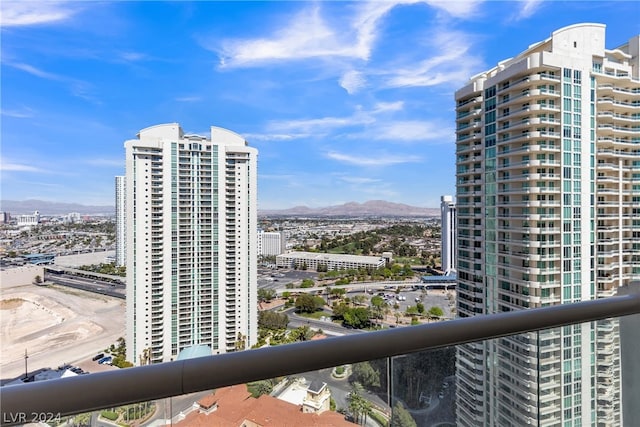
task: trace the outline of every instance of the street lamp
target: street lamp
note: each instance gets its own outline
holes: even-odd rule
[[[26,347],[25,349],[24,357],[25,363],[25,381],[26,381],[28,377],[28,372],[27,363],[28,355]]]

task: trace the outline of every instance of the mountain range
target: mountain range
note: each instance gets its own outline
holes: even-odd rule
[[[386,217],[420,217],[439,216],[441,211],[437,208],[427,208],[417,207],[399,203],[395,203],[379,200],[373,200],[362,203],[353,202],[332,206],[315,208],[311,208],[304,206],[299,206],[287,209],[279,210],[260,210],[258,215],[265,216],[294,216],[317,217],[342,216],[351,217],[369,217],[373,216]]]
[[[322,217],[342,216],[347,217],[421,217],[438,216],[441,211],[437,208],[422,208],[399,203],[395,203],[379,200],[373,200],[362,203],[350,202],[339,205],[315,208],[310,208],[306,206],[299,206],[291,208],[278,210],[259,210],[259,216],[289,216]],[[115,211],[114,206],[91,206],[74,203],[52,202],[31,199],[22,201],[6,200],[0,200],[0,211],[8,212],[12,215],[30,214],[37,210],[42,215],[62,215],[74,212],[90,215],[114,215]]]

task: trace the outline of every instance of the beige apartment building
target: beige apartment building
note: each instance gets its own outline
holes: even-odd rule
[[[177,123],[149,127],[140,131],[137,139],[126,141],[126,180],[127,320],[127,359],[137,364],[164,362],[176,359],[185,348],[196,348],[198,354],[217,354],[251,347],[257,340],[257,150],[248,146],[242,137],[226,129],[211,127],[211,136],[187,135]]]
[[[456,92],[456,130],[458,314],[465,317],[568,303],[614,296],[618,287],[640,278],[640,36],[635,35],[623,45],[607,49],[604,24],[577,24],[557,30],[547,39],[532,45],[517,56],[471,78],[470,82]],[[618,325],[615,320],[588,323],[459,346],[457,361],[457,423],[462,426],[494,425],[587,426],[618,426],[622,423]]]

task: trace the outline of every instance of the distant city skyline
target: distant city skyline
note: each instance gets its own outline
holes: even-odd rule
[[[438,207],[441,194],[455,194],[455,125],[453,92],[475,74],[521,52],[522,47],[547,38],[554,29],[579,22],[606,23],[608,49],[625,43],[629,35],[640,32],[627,18],[640,14],[638,2],[607,2],[479,1],[457,2],[413,1],[338,2],[20,2],[6,1],[1,4],[2,59],[1,162],[2,198],[9,200],[37,199],[88,205],[114,205],[114,176],[124,174],[124,140],[134,138],[139,129],[160,123],[180,122],[188,133],[206,135],[210,123],[235,130],[261,152],[258,161],[258,206],[259,210],[330,206],[352,201],[382,200],[422,207]]]

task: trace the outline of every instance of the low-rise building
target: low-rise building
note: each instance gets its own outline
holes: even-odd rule
[[[386,262],[385,258],[381,256],[365,256],[342,254],[337,254],[310,252],[291,252],[276,256],[276,266],[279,268],[293,268],[314,270],[318,271],[318,266],[322,271],[326,266],[326,271],[346,269],[351,269],[368,268],[375,269],[385,266]]]
[[[212,394],[200,399],[189,413],[183,415],[175,425],[182,427],[221,426],[236,426],[255,427],[278,426],[338,427],[343,426],[347,427],[356,425],[345,420],[344,415],[330,411],[325,411],[321,413],[303,411],[300,405],[292,404],[268,395],[263,395],[256,399],[247,390],[246,385],[237,385],[218,389]]]
[[[32,226],[37,225],[40,223],[40,219],[41,219],[39,211],[35,211],[34,214],[30,215],[19,215],[16,217],[17,225],[20,226]]]

